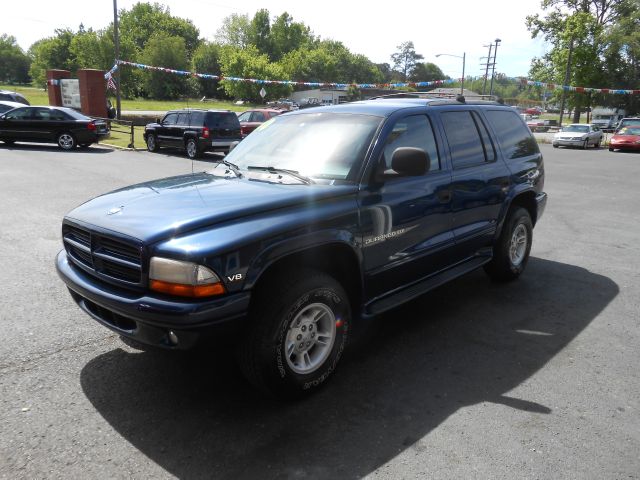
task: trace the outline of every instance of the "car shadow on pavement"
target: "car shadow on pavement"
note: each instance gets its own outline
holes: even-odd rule
[[[114,148],[105,145],[95,144],[92,145],[88,148],[77,148],[65,152],[57,146],[34,143],[17,143],[10,145],[5,144],[0,142],[0,150],[32,151],[53,152],[62,152],[70,154],[99,154],[110,153],[114,151]]]
[[[178,478],[352,478],[367,475],[405,450],[422,448],[416,443],[458,409],[481,402],[492,402],[543,416],[553,411],[536,398],[515,398],[509,392],[530,378],[571,341],[616,297],[620,288],[610,279],[579,267],[531,257],[526,274],[517,282],[502,285],[489,282],[481,271],[474,272],[378,318],[327,386],[312,397],[296,403],[280,403],[262,398],[245,383],[228,355],[200,353],[179,355],[169,352],[134,352],[117,349],[94,358],[81,370],[81,385],[88,399],[109,424],[139,451]]]

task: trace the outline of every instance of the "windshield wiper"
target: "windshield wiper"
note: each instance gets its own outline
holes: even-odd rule
[[[316,183],[312,179],[301,174],[298,171],[273,167],[274,166],[248,166],[246,170],[262,170],[266,171],[270,173],[283,173],[293,177],[308,185]]]
[[[222,159],[223,160],[218,160],[219,165],[221,163],[223,164],[237,176],[238,178],[242,178],[243,176],[238,166],[226,160]]]

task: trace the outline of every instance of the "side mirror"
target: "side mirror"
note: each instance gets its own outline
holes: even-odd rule
[[[399,147],[393,153],[391,163],[391,168],[400,176],[421,176],[427,173],[430,167],[430,161],[429,156],[424,150],[412,147]]]
[[[155,123],[160,124],[161,124],[160,118],[158,117],[155,118]]]

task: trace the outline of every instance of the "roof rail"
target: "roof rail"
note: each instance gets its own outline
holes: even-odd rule
[[[378,96],[370,98],[371,100],[390,99],[417,99],[440,100],[453,100],[460,103],[466,103],[470,100],[473,102],[479,101],[484,102],[493,102],[503,104],[504,102],[502,99],[494,95],[483,95],[479,94],[473,95],[468,95],[464,96],[458,93],[419,92],[400,92],[402,93],[397,93]]]

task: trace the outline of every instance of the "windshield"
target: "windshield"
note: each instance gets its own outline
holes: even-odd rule
[[[243,171],[250,167],[269,167],[293,170],[307,177],[335,180],[353,180],[382,118],[368,115],[327,113],[315,113],[279,116],[264,123],[240,143],[225,159],[235,164]]]
[[[619,135],[627,135],[640,136],[640,125],[632,127],[631,126],[622,128],[616,133]]]
[[[585,125],[570,125],[568,126],[563,128],[562,131],[565,132],[571,132],[588,133],[589,131],[589,127]]]

